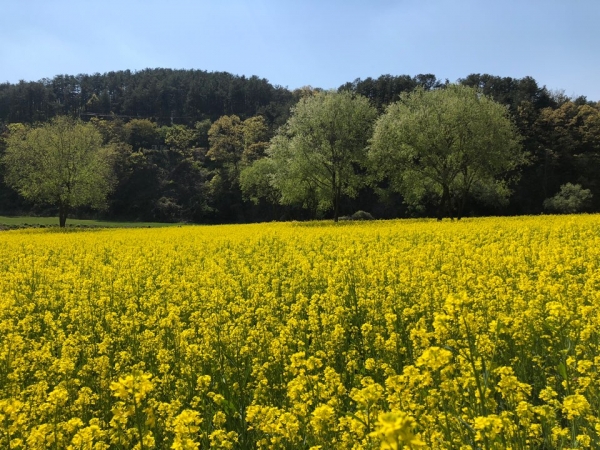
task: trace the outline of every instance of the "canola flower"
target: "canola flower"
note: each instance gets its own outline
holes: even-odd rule
[[[0,235],[0,448],[13,449],[321,449],[556,449],[597,448],[600,437],[600,216],[583,216],[471,219],[450,223],[417,220],[338,224],[300,223],[171,228],[148,230],[108,230],[67,233],[44,230],[9,231]]]

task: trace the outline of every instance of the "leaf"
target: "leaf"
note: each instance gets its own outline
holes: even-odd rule
[[[567,380],[567,374],[566,367],[563,361],[557,366],[557,370],[558,372],[564,380]]]

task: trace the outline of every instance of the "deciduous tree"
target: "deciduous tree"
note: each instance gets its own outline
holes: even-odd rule
[[[238,116],[223,116],[213,123],[208,132],[209,149],[206,156],[223,168],[227,172],[223,176],[229,178],[231,184],[238,184],[241,167],[265,155],[264,150],[268,144],[268,128],[263,116],[257,116],[241,121]]]
[[[449,85],[442,89],[427,91],[420,89],[402,95],[399,101],[389,106],[384,114],[378,119],[369,152],[372,167],[379,178],[387,178],[392,189],[401,193],[409,204],[417,205],[427,197],[438,198],[438,219],[445,214],[452,216],[454,207],[459,218],[469,195],[476,193],[486,200],[507,198],[509,192],[505,176],[514,173],[527,159],[520,146],[520,139],[515,127],[509,118],[507,109],[472,88],[456,85]]]
[[[99,208],[105,205],[106,197],[113,187],[112,146],[102,146],[102,136],[93,125],[62,116],[39,126],[29,127],[19,124],[11,125],[5,154],[2,160],[6,167],[6,182],[29,200],[58,206],[60,227],[64,227],[70,208],[84,205]]]
[[[324,210],[333,209],[333,220],[338,221],[342,196],[355,197],[360,186],[364,184],[364,174],[360,172],[366,161],[366,147],[377,113],[375,109],[365,97],[348,92],[328,91],[302,97],[293,110],[292,115],[286,124],[271,141],[267,154],[273,162],[274,173],[271,178],[272,185],[281,193],[280,200],[281,204],[310,203],[317,203],[319,209]]]

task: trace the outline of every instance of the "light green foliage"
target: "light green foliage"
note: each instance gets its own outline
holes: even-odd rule
[[[271,203],[277,203],[279,198],[278,191],[272,186],[271,181],[273,175],[275,171],[274,163],[272,159],[268,158],[261,158],[243,169],[240,174],[240,186],[245,198],[250,200],[257,205],[262,197]]]
[[[379,179],[387,178],[392,189],[402,194],[409,205],[419,205],[427,196],[439,198],[439,219],[444,212],[451,214],[455,207],[459,215],[469,195],[478,194],[486,201],[507,199],[509,192],[506,182],[506,175],[515,175],[516,169],[527,161],[526,155],[521,151],[520,139],[505,107],[482,95],[472,88],[456,85],[449,85],[442,89],[427,91],[420,89],[402,95],[399,101],[389,106],[377,122],[369,153],[372,170]]]
[[[554,197],[546,199],[544,202],[544,209],[554,212],[569,214],[580,212],[588,205],[592,197],[592,195],[589,189],[583,189],[581,185],[577,184],[565,183],[567,184],[562,185],[559,192]]]
[[[171,148],[187,155],[193,146],[196,139],[196,133],[194,129],[190,129],[184,125],[173,125],[170,127],[166,128],[165,137],[165,144]]]
[[[6,167],[6,182],[29,201],[59,206],[59,224],[64,227],[69,209],[80,206],[87,205],[97,208],[104,208],[107,195],[113,186],[112,173],[113,149],[109,146],[102,146],[102,136],[92,124],[73,120],[66,117],[57,117],[51,121],[32,128],[19,124],[10,126],[6,152],[2,160]]]
[[[208,132],[208,138],[210,147],[207,156],[220,165],[228,170],[230,176],[234,181],[238,179],[241,167],[263,156],[268,140],[268,128],[263,117],[259,116],[252,117],[242,122],[237,115],[223,116],[213,123]]]
[[[315,214],[317,210],[329,209],[331,205],[331,198],[327,194],[318,199],[318,178],[310,175],[310,171],[306,159],[287,137],[280,132],[271,141],[267,151],[268,155],[265,164],[260,161],[254,164],[264,164],[262,174],[266,173],[269,183],[278,193],[278,201],[285,205],[300,205]],[[256,176],[261,173],[255,170]]]
[[[292,116],[271,141],[267,154],[272,161],[273,172],[271,176],[271,183],[280,193],[280,203],[285,204],[301,204],[310,209],[314,208],[324,211],[334,208],[334,221],[338,218],[340,201],[343,194],[353,198],[364,183],[364,176],[357,172],[366,162],[366,146],[377,113],[365,97],[347,92],[328,91],[302,97],[292,112]]]
[[[140,120],[135,119],[126,125],[120,118],[114,118],[110,120],[103,120],[93,117],[89,121],[101,134],[104,144],[111,144],[121,146],[129,145],[131,138],[131,129],[128,125],[132,122],[143,122]]]

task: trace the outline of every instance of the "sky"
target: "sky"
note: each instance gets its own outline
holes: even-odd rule
[[[0,82],[33,81],[61,74],[90,74],[129,69],[133,71],[149,68],[196,69],[267,78],[272,84],[295,89],[306,85],[329,89],[359,78],[430,73],[453,82],[472,73],[480,73],[517,78],[534,77],[540,86],[574,97],[585,95],[589,100],[600,101],[600,0],[507,0],[486,2],[479,0],[81,0],[0,0]]]

